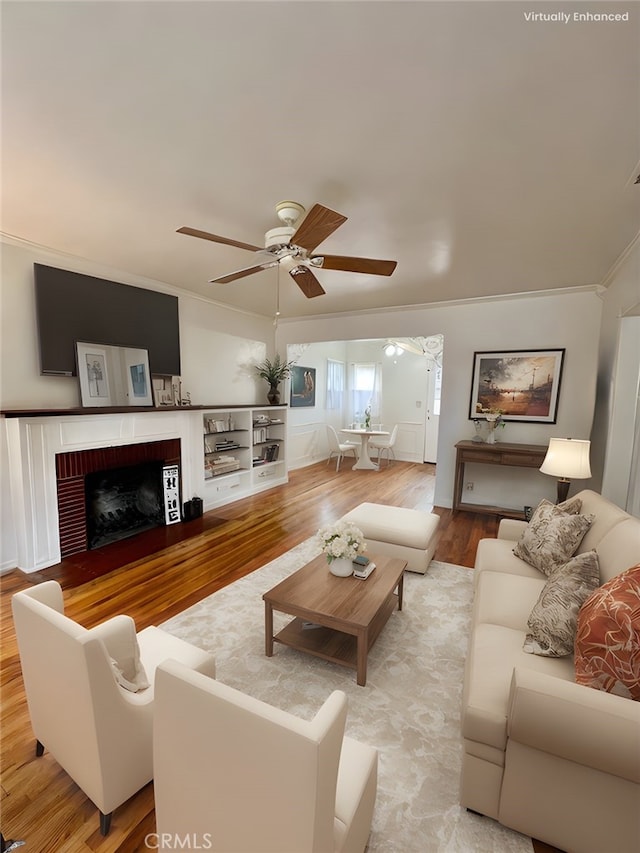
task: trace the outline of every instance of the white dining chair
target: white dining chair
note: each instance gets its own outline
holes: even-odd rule
[[[337,432],[333,426],[326,424],[329,453],[327,465],[333,456],[337,455],[336,471],[338,471],[343,457],[347,454],[353,454],[355,460],[357,460],[357,445],[346,442],[341,442],[338,436]]]
[[[389,464],[391,455],[395,460],[395,454],[393,449],[397,438],[398,428],[397,423],[388,437],[380,436],[375,436],[369,440],[369,447],[376,449],[379,463],[381,461],[383,454],[387,454],[387,464]]]

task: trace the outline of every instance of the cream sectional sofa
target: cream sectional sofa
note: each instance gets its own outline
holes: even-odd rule
[[[528,618],[548,578],[512,553],[527,523],[503,519],[496,539],[484,539],[479,543],[476,560],[474,605],[461,712],[463,744],[461,802],[464,807],[499,821],[506,826],[572,853],[636,853],[640,848],[640,702],[575,683],[574,656],[552,658],[523,652]],[[640,522],[593,491],[585,490],[576,495],[582,502],[581,513],[596,516],[578,548],[578,554],[595,549],[598,555],[601,584],[640,562]]]

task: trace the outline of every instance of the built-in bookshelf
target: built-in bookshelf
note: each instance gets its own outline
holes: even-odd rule
[[[286,448],[286,428],[287,406],[270,406],[257,408],[248,408],[213,409],[203,412],[203,443],[205,502],[208,506],[219,505],[274,486],[287,481]]]

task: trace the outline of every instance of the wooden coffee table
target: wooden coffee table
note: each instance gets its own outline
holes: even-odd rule
[[[273,656],[273,645],[275,641],[335,663],[357,669],[357,685],[364,686],[366,682],[368,652],[393,611],[402,609],[404,570],[407,564],[403,559],[370,555],[377,567],[366,580],[336,577],[330,573],[325,555],[320,555],[264,594],[265,610],[265,652],[268,657]],[[274,637],[273,630],[273,613],[274,609],[296,617]],[[305,628],[304,623],[311,623],[319,627]]]

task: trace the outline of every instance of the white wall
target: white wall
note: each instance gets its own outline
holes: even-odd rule
[[[625,419],[633,420],[640,378],[640,351],[634,338],[640,306],[640,238],[635,243],[612,275],[603,296],[603,308],[599,344],[599,360],[597,390],[597,404],[592,435],[592,448],[591,457],[595,488],[606,487],[606,496],[624,506],[629,485],[628,472],[632,456],[628,444],[633,427],[632,423],[622,424],[618,420],[623,411]],[[620,358],[624,353],[625,358],[624,365],[620,365]],[[627,401],[620,399],[624,395]]]
[[[474,435],[473,424],[468,417],[473,354],[477,351],[566,348],[557,424],[507,423],[500,440],[545,445],[551,436],[589,438],[594,411],[599,332],[602,303],[593,288],[515,298],[500,298],[411,309],[279,322],[276,338],[278,351],[286,352],[287,345],[324,341],[444,334],[444,366],[435,503],[449,508],[452,504],[455,455],[455,442]],[[467,466],[468,476],[474,478],[473,502],[494,504],[516,508],[535,504],[543,497],[555,499],[555,482],[537,471],[489,467]]]
[[[283,350],[283,356],[290,360],[295,360],[297,365],[316,369],[316,403],[314,407],[291,408],[289,412],[288,427],[288,463],[290,468],[304,467],[327,457],[328,449],[326,434],[326,424],[331,424],[337,429],[343,426],[341,413],[326,409],[327,358],[347,363],[346,345],[342,342],[324,342],[307,348],[300,354],[299,349],[292,351]],[[288,381],[282,385],[283,394],[282,403],[289,403],[290,385]]]

